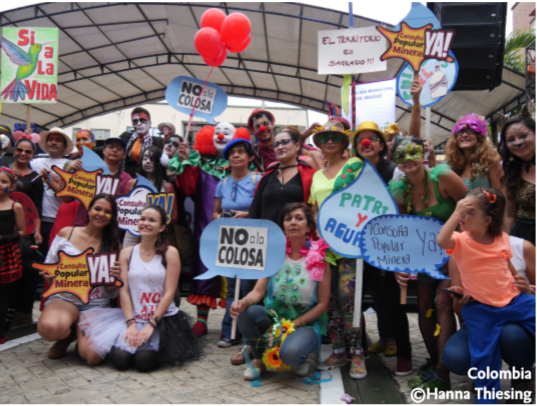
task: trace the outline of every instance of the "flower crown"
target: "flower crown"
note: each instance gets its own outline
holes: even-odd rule
[[[313,131],[314,134],[319,132],[322,131],[326,131],[328,130],[340,132],[344,133],[350,136],[351,135],[351,131],[350,129],[346,130],[343,130],[343,129],[336,126],[328,127],[330,128],[325,128],[325,126],[316,126],[314,130]]]
[[[398,123],[392,123],[388,125],[388,126],[384,131],[385,134],[388,135],[392,136],[399,135],[401,131],[401,129],[398,125]]]
[[[470,127],[474,131],[484,137],[488,135],[488,124],[486,120],[480,116],[474,113],[467,115],[458,121],[450,133],[455,134],[460,131],[466,126]]]

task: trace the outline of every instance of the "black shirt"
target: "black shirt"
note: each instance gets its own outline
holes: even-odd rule
[[[32,182],[31,181],[36,178],[39,174],[33,170],[31,173],[26,175],[22,175],[16,172],[15,191],[24,193],[32,200],[36,208],[39,218],[43,217],[42,216],[43,186],[43,181],[41,177]]]

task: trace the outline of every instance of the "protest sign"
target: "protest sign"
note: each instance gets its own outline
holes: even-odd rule
[[[90,149],[82,145],[83,155],[80,160],[82,163],[82,168],[89,172],[94,171],[98,169],[103,169],[103,175],[109,175],[111,174],[109,169],[105,162],[100,158],[100,156]]]
[[[70,293],[76,296],[85,304],[89,302],[90,296],[90,291],[97,286],[115,286],[119,287],[124,286],[122,282],[114,278],[111,274],[111,269],[119,257],[119,253],[115,251],[93,254],[93,248],[89,248],[81,254],[72,256],[62,251],[58,251],[59,261],[52,264],[45,264],[33,262],[31,266],[35,269],[43,272],[54,277],[47,289],[43,294],[45,298],[57,293]]]
[[[59,33],[58,28],[51,28],[37,27],[33,28],[15,27],[3,27],[1,67],[0,92],[3,103],[56,103],[58,98],[57,91],[58,57]]]
[[[227,108],[227,95],[223,89],[219,86],[208,81],[204,86],[205,81],[185,76],[178,76],[171,81],[166,90],[166,99],[170,106],[175,109],[188,115],[192,113],[194,107],[193,115],[197,117],[203,118],[212,124],[215,124],[213,118],[220,115]]]
[[[166,214],[166,224],[170,224],[172,217],[175,199],[175,193],[159,193],[157,194],[147,194],[146,199],[147,206],[154,205],[161,207],[165,210]]]
[[[450,259],[448,255],[437,243],[437,236],[443,226],[442,222],[432,217],[403,215],[383,215],[374,218],[365,225],[361,242],[362,254],[365,261],[375,267],[393,272],[424,273],[436,279],[449,279],[438,270]]]
[[[209,279],[217,275],[242,279],[258,279],[271,276],[279,271],[285,260],[285,253],[286,239],[281,229],[273,222],[266,220],[220,218],[210,223],[203,232],[200,243],[200,255],[203,262],[208,269],[206,273],[195,278],[198,279]]]
[[[369,219],[382,215],[399,213],[396,203],[380,175],[371,163],[367,159],[362,170],[351,184],[328,197],[321,205],[318,216],[318,229],[321,236],[330,246],[332,250],[338,254],[348,258],[362,258],[360,243],[363,229]]]
[[[348,116],[342,109],[342,117],[347,119],[353,128],[363,121],[372,121],[378,124],[381,132],[391,123],[395,122],[396,90],[395,92],[396,82],[394,78],[389,80],[360,84],[355,86],[356,125],[353,121],[352,113],[350,110]],[[351,92],[349,92],[349,104],[351,104]],[[342,88],[342,95],[344,94]]]
[[[381,60],[380,58],[386,47],[386,39],[373,27],[366,27],[362,28],[354,28],[343,30],[318,31],[318,74],[353,74],[369,72],[384,71],[387,67],[386,62]]]
[[[142,210],[147,206],[147,196],[152,193],[152,190],[143,185],[138,185],[130,191],[129,195],[123,195],[116,198],[118,218],[117,219],[119,229],[127,231],[138,238],[140,235],[138,231],[138,224]]]

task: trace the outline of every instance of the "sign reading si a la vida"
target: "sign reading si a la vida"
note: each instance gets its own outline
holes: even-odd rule
[[[109,252],[93,254],[94,250],[90,248],[78,255],[72,256],[62,251],[58,252],[59,261],[52,264],[31,263],[32,267],[49,275],[54,276],[47,290],[43,293],[43,297],[48,297],[57,293],[70,293],[76,296],[84,303],[88,303],[90,291],[97,286],[115,286],[119,287],[124,286],[122,282],[114,278],[111,274],[111,270],[118,258],[118,252]]]
[[[173,79],[168,86],[166,90],[166,99],[170,106],[177,110],[189,115],[194,108],[194,116],[204,118],[211,124],[215,124],[213,118],[220,115],[227,108],[227,95],[224,90],[214,83],[208,82],[204,85],[204,81],[198,79],[185,76],[180,76]]]
[[[258,279],[271,276],[279,271],[285,260],[285,249],[286,241],[282,230],[273,222],[266,220],[240,219],[230,218],[221,218],[210,223],[202,233],[200,245],[200,255],[203,262],[208,269],[206,273],[195,278],[198,279],[208,279],[217,275],[242,279]]]
[[[0,97],[3,103],[56,103],[58,99],[57,88],[58,54],[59,33],[58,28],[49,28],[37,27],[33,28],[13,27],[4,27],[2,33],[1,77],[0,82]]]
[[[386,39],[373,27],[340,30],[318,31],[318,74],[353,74],[386,70],[386,62],[381,60],[380,58],[386,47]]]
[[[362,258],[360,243],[362,238],[362,231],[367,221],[380,215],[399,213],[396,203],[377,170],[366,159],[362,170],[351,184],[328,197],[321,206],[318,216],[318,227],[320,235],[330,246],[333,251],[342,256],[349,258]]]
[[[437,245],[437,237],[444,223],[432,217],[403,215],[384,215],[373,218],[365,226],[361,246],[364,260],[378,268],[394,272],[424,273],[436,279],[449,279],[438,270],[450,259],[447,253]]]

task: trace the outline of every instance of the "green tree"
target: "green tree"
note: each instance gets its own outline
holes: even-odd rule
[[[504,59],[504,65],[522,74],[525,74],[525,48],[535,42],[535,32],[530,29],[520,30],[520,29],[512,32],[506,39]]]

